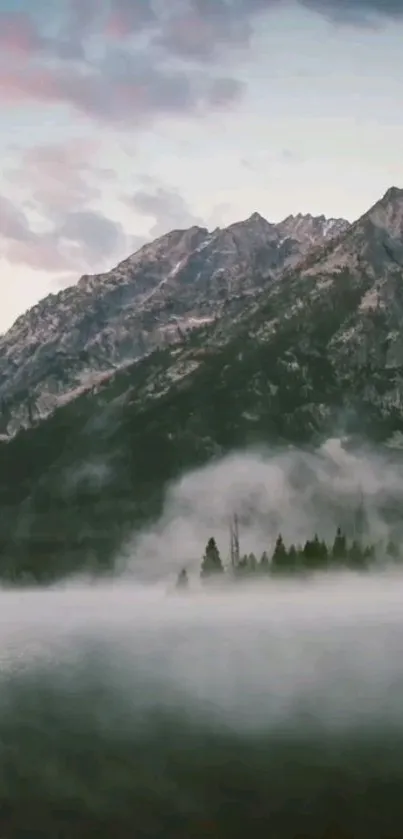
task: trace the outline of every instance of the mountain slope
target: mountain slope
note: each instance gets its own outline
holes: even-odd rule
[[[56,411],[52,417],[0,447],[0,503],[4,561],[46,576],[94,562],[107,564],[118,544],[138,525],[159,512],[165,485],[183,471],[235,448],[262,442],[308,444],[334,433],[362,434],[370,439],[390,443],[403,433],[403,360],[401,334],[403,315],[403,190],[392,190],[354,225],[271,282],[265,292],[254,299],[247,310],[189,335],[182,345],[163,349],[115,374],[94,389]],[[13,472],[12,486],[7,478]]]
[[[157,347],[182,341],[185,332],[211,322],[225,314],[230,316],[244,308],[246,302],[265,288],[284,268],[293,264],[310,248],[348,226],[348,222],[308,216],[291,217],[278,225],[271,224],[255,213],[247,220],[210,233],[204,228],[174,231],[145,246],[108,273],[82,277],[78,284],[46,298],[19,319],[0,341],[0,434],[9,434],[45,416],[63,401],[94,385],[119,366],[140,358]]]

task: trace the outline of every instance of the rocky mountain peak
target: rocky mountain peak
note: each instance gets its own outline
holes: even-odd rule
[[[391,186],[386,192],[382,199],[378,203],[398,200],[401,201],[403,200],[403,189],[395,186]]]
[[[111,270],[100,274],[83,276],[76,285],[49,296],[20,318],[8,333],[0,338],[0,433],[13,433],[52,412],[64,400],[74,397],[84,389],[93,386],[96,379],[123,365],[139,359],[157,348],[182,341],[189,330],[206,326],[223,316],[236,317],[286,269],[296,264],[308,250],[337,232],[337,221],[305,215],[291,216],[282,223],[272,224],[256,211],[248,218],[212,232],[201,226],[173,230],[146,244]]]
[[[341,220],[334,220],[332,236],[328,242],[326,235],[322,236],[322,243],[320,249],[315,248],[309,252],[300,267],[302,275],[314,275],[323,277],[331,273],[335,275],[348,271],[358,280],[363,271],[372,278],[374,285],[371,300],[378,299],[378,287],[382,284],[387,288],[387,277],[392,273],[403,268],[403,190],[393,187],[356,221],[343,227]]]
[[[396,187],[391,187],[385,194],[369,211],[366,215],[372,222],[373,224],[387,232],[388,235],[399,240],[403,240],[403,190]]]
[[[323,215],[317,216],[299,213],[298,215],[291,215],[275,226],[283,238],[288,237],[305,244],[317,245],[346,231],[350,226],[349,222],[345,219],[327,218]]]
[[[259,228],[264,231],[272,230],[276,226],[270,222],[258,212],[255,212],[251,214],[249,218],[240,223],[240,224],[250,228],[251,227]]]
[[[268,221],[261,215],[257,212],[255,212],[246,219],[231,224],[226,230],[231,234],[238,237],[251,237],[255,238],[258,237],[271,238],[276,237],[276,226]]]
[[[173,263],[200,245],[208,235],[208,229],[193,225],[190,229],[175,229],[142,246],[139,250],[120,263],[120,266],[132,266],[147,262],[159,262],[166,259],[168,263]]]

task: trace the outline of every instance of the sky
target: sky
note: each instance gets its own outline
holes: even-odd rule
[[[392,186],[403,186],[403,0],[69,0],[0,0],[0,333],[41,298],[77,281],[82,274],[107,271],[145,242],[172,229],[198,224],[212,229],[247,217],[256,211],[272,222],[302,211],[355,220]]]

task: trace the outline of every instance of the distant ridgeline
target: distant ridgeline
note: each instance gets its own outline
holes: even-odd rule
[[[212,536],[208,542],[202,559],[200,575],[203,580],[218,578],[224,574],[236,579],[244,579],[285,576],[326,570],[347,569],[361,571],[368,570],[375,565],[380,554],[379,546],[372,544],[364,545],[361,540],[355,539],[349,542],[339,527],[332,545],[327,544],[316,535],[305,542],[304,546],[286,545],[281,534],[278,536],[271,558],[265,550],[259,559],[252,553],[239,556],[237,534],[231,544],[231,561],[225,568],[215,540]],[[391,561],[397,561],[401,556],[398,546],[391,540],[381,552]],[[188,584],[188,576],[185,568],[178,575],[177,584],[178,588],[185,588]]]

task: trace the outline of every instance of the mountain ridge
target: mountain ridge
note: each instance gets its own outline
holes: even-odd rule
[[[12,569],[48,576],[91,567],[107,567],[132,531],[160,514],[166,487],[183,473],[235,450],[263,444],[314,446],[330,436],[358,436],[395,450],[403,447],[403,269],[394,254],[403,243],[403,190],[390,194],[344,232],[271,280],[250,302],[187,334],[176,344],[169,344],[116,371],[54,411],[44,420],[0,445],[0,543]]]
[[[123,260],[111,271],[96,275],[83,275],[77,284],[45,298],[18,319],[0,341],[0,434],[10,435],[44,417],[58,406],[70,391],[71,397],[103,376],[159,347],[182,341],[184,332],[212,323],[229,310],[236,313],[287,267],[295,264],[312,245],[337,233],[348,225],[347,221],[299,216],[274,225],[255,212],[246,220],[212,231],[196,226],[187,229],[170,231]]]

